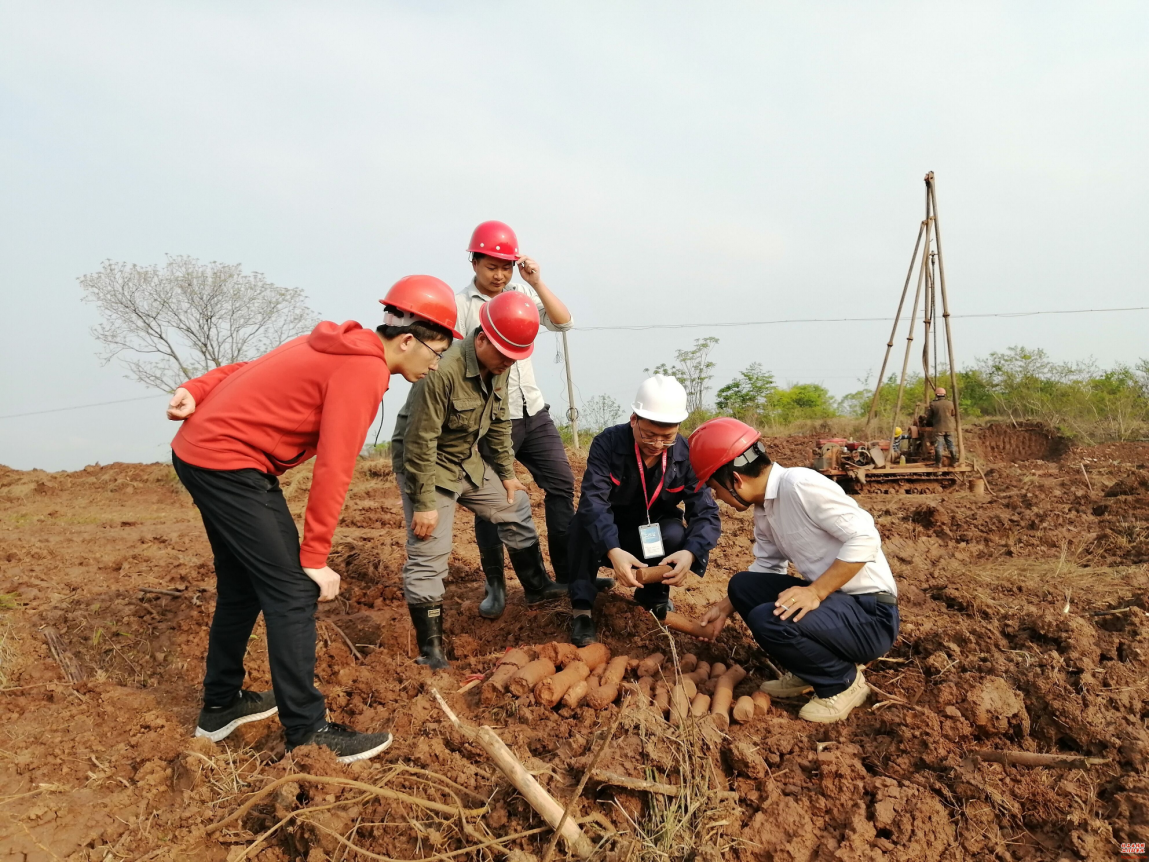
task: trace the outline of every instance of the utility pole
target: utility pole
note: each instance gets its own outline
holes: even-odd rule
[[[579,438],[578,423],[578,410],[575,404],[574,389],[567,332],[562,331],[562,338],[569,407],[567,413],[567,417],[570,423],[572,431],[572,447],[577,452],[581,451]]]

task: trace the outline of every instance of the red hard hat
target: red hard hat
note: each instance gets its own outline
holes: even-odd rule
[[[496,258],[514,261],[519,259],[519,244],[515,233],[507,224],[497,221],[488,221],[482,223],[475,228],[468,248],[469,253],[479,253]]]
[[[400,310],[445,327],[451,331],[455,339],[464,338],[455,328],[457,320],[457,308],[453,291],[446,283],[439,279],[428,275],[410,275],[402,278],[393,285],[380,303]]]
[[[482,306],[479,317],[481,329],[500,353],[511,359],[520,360],[530,357],[533,351],[533,343],[539,330],[540,322],[538,311],[534,302],[524,294],[514,290],[505,290]]]
[[[699,487],[706,483],[720,467],[731,462],[759,441],[761,435],[753,427],[732,417],[720,417],[703,422],[689,437],[690,461],[699,482]]]

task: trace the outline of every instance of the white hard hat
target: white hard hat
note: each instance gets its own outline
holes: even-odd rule
[[[631,410],[640,417],[656,422],[671,424],[679,424],[688,417],[686,391],[678,380],[671,376],[657,374],[644,381],[639,388]]]

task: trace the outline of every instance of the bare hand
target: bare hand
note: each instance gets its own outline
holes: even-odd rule
[[[522,491],[527,494],[527,488],[516,478],[503,480],[502,483],[507,492],[507,501],[509,505],[514,503],[514,499],[516,491]]]
[[[713,605],[698,619],[699,624],[710,628],[709,639],[716,640],[734,609],[728,598],[724,600]]]
[[[192,414],[196,408],[196,403],[189,391],[182,387],[177,389],[169,403],[166,415],[169,420],[178,421],[182,421]]]
[[[429,538],[437,526],[438,518],[438,510],[430,510],[432,511],[415,512],[412,523],[412,531],[417,538],[421,539],[425,539]]]
[[[539,265],[531,258],[525,256],[519,259],[518,264],[519,273],[527,283],[535,288],[541,279],[541,271]]]
[[[781,593],[776,600],[774,615],[779,616],[784,620],[789,620],[793,614],[793,622],[798,622],[810,611],[817,609],[820,605],[821,599],[816,590],[811,586],[800,586],[789,588]]]
[[[613,548],[607,555],[612,564],[617,579],[625,586],[632,588],[638,588],[642,586],[634,577],[633,572],[634,568],[647,568],[646,564],[627,552],[620,548]]]
[[[335,599],[339,592],[341,578],[339,574],[326,566],[318,569],[304,568],[304,573],[320,587],[319,601],[324,602]]]
[[[672,586],[681,586],[690,570],[690,568],[694,561],[694,556],[689,550],[681,550],[666,556],[659,565],[670,565],[674,567],[672,572],[663,578],[662,583]]]

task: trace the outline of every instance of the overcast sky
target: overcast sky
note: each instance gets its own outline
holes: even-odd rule
[[[101,367],[76,278],[109,259],[151,265],[170,253],[241,264],[282,285],[302,288],[322,318],[376,324],[379,298],[400,275],[426,271],[461,289],[472,275],[463,249],[476,222],[507,220],[579,326],[893,315],[922,211],[924,173],[935,170],[951,304],[955,314],[1149,305],[1146,171],[1149,8],[1143,3],[520,3],[33,3],[0,1],[0,416],[148,395],[115,364]],[[605,393],[628,405],[647,368],[708,333],[718,336],[716,385],[757,360],[784,382],[819,382],[841,395],[878,371],[889,324],[828,324],[571,334],[571,354],[581,399]],[[173,426],[163,419],[164,395],[152,400],[0,420],[0,464],[58,470],[99,462],[167,459]],[[1044,348],[1057,359],[1133,362],[1149,355],[1146,313],[955,320],[958,366],[1014,343]],[[544,336],[535,355],[538,377],[557,415],[567,407],[553,335]],[[387,416],[397,414],[408,387],[399,380],[386,398]]]

